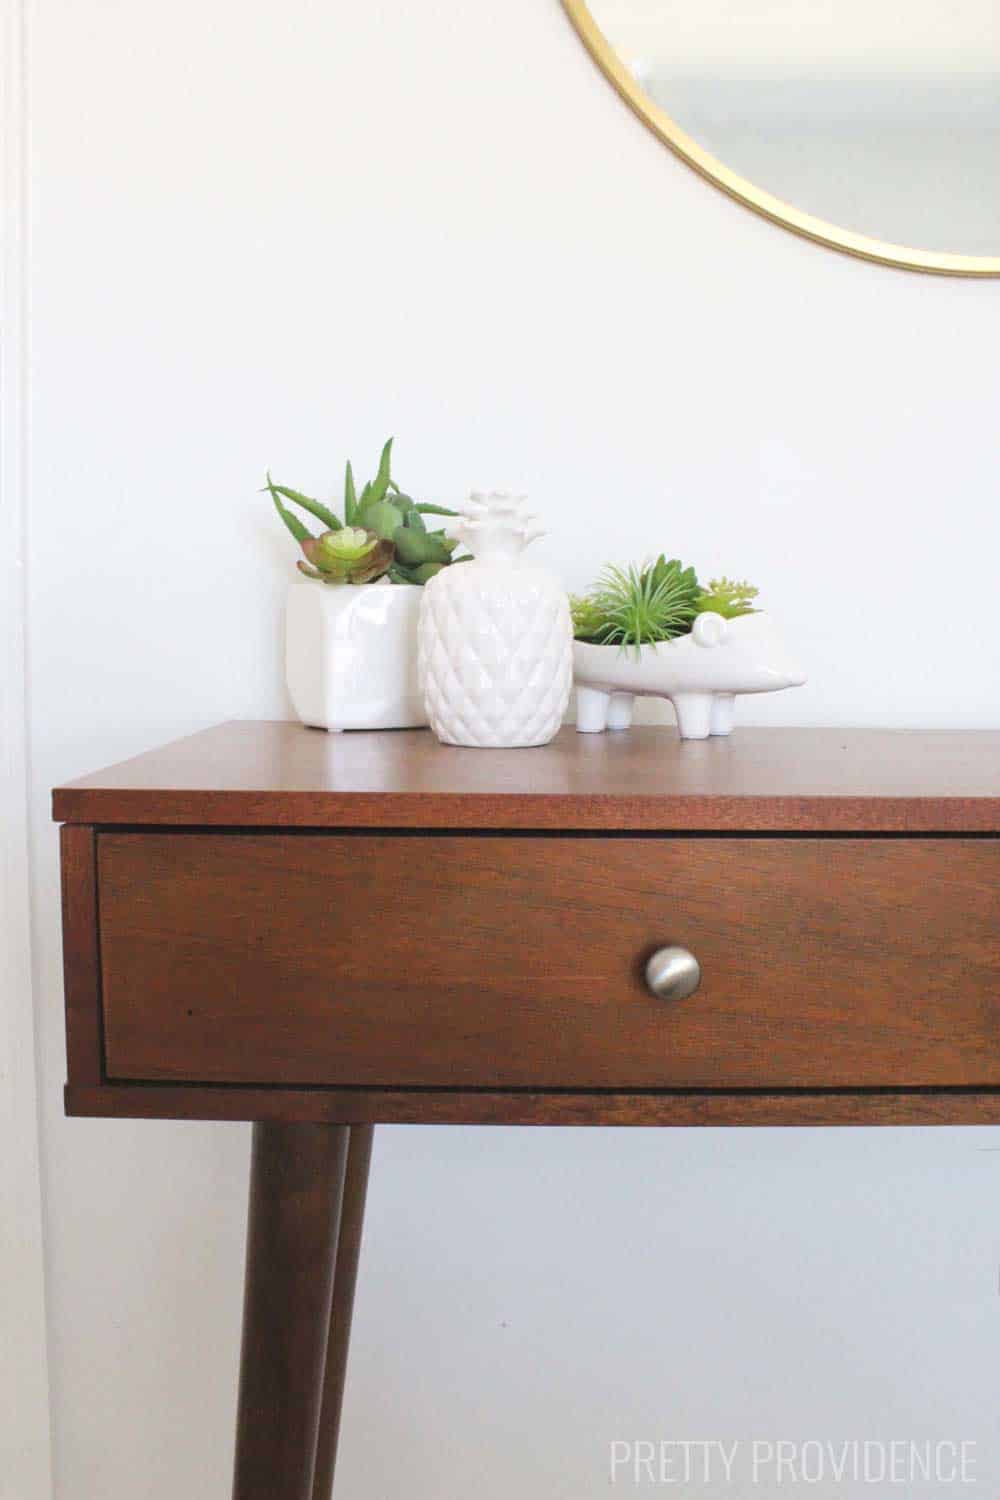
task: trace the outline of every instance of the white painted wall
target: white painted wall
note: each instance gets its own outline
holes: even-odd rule
[[[51,1456],[31,936],[29,864],[24,590],[26,538],[28,309],[27,294],[27,184],[26,37],[21,0],[0,0],[0,198],[3,206],[0,245],[0,1500],[51,1500]]]
[[[753,705],[760,722],[1000,726],[995,443],[1000,287],[892,273],[814,247],[737,208],[669,156],[615,98],[553,0],[384,0],[381,4],[211,0],[33,0],[33,376],[29,654],[38,992],[57,1497],[68,1500],[216,1500],[228,1491],[249,1133],[238,1126],[65,1122],[56,876],[47,789],[60,780],[228,716],[282,716],[277,610],[292,556],[256,489],[265,467],[306,489],[333,490],[346,454],[371,462],[388,431],[397,435],[400,478],[420,493],[454,501],[473,484],[523,484],[552,528],[538,551],[580,586],[607,557],[634,558],[655,547],[754,578],[810,664],[811,687]],[[606,1446],[613,1437],[957,1437],[979,1442],[980,1495],[994,1495],[1000,1466],[995,1414],[1000,1138],[990,1132],[592,1134],[382,1131],[376,1161],[342,1461],[344,1495],[598,1496],[606,1491]]]
[[[1000,41],[996,9],[991,0],[959,0],[944,8],[935,0],[749,0],[633,0],[588,0],[589,9],[605,34],[628,55],[639,55],[669,66],[675,62],[695,70],[733,70],[752,75],[786,65],[796,72],[804,66],[824,72],[863,69],[873,76],[905,72],[925,77],[944,68],[971,76],[996,70]]]

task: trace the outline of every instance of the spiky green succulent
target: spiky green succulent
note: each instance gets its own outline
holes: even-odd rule
[[[736,581],[723,577],[710,581],[700,594],[697,602],[698,612],[711,611],[721,615],[725,618],[732,618],[756,612],[752,602],[758,596],[759,590],[745,581]]]
[[[698,611],[697,602],[701,592],[694,569],[662,554],[656,561],[641,568],[635,565],[606,567],[594,588],[585,595],[574,598],[571,602],[575,638],[597,644],[613,644],[634,648],[672,639],[688,632]]]
[[[273,482],[268,472],[266,486],[282,522],[307,556],[308,566],[298,563],[303,574],[327,583],[367,583],[386,576],[394,583],[422,584],[452,561],[457,544],[441,530],[427,531],[424,515],[452,516],[456,512],[428,502],[418,503],[402,492],[391,476],[392,437],[383,446],[376,476],[357,493],[351,462],[346,463],[344,487],[343,520],[326,505],[294,489]],[[366,537],[365,551],[354,558],[347,556],[350,549],[341,536],[348,529]],[[317,538],[289,506],[295,506],[318,519],[326,529]]]

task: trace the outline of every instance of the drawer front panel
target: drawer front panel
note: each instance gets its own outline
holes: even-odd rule
[[[519,1088],[676,1088],[961,1086],[1000,1085],[1000,839],[478,837],[108,832],[99,835],[98,859],[106,1066],[109,1078],[244,1083]],[[702,964],[701,987],[683,1002],[657,999],[645,987],[642,966],[652,950],[667,943],[688,947]]]

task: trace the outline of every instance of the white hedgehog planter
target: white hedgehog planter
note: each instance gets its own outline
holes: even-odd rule
[[[675,709],[681,739],[703,739],[713,735],[727,736],[733,728],[735,695],[767,692],[802,685],[807,679],[790,656],[766,613],[754,613],[728,620],[711,611],[698,615],[689,634],[670,641],[634,648],[574,642],[574,678],[577,689],[577,730],[588,733],[630,728],[635,696],[667,697]]]

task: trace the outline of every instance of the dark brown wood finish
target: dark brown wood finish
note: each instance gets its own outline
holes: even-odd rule
[[[544,1126],[900,1126],[1000,1124],[1000,1090],[859,1090],[770,1092],[766,1090],[728,1091],[576,1092],[421,1090],[283,1089],[112,1084],[97,1088],[66,1089],[67,1113],[99,1118],[224,1120],[231,1121],[284,1120],[333,1123],[462,1124]]]
[[[387,1087],[635,1089],[1000,1086],[1000,839],[981,839],[424,837],[261,834],[246,836],[150,832],[100,834],[99,872],[107,1073],[114,1080]],[[643,984],[642,966],[651,949],[671,942],[689,947],[702,964],[702,987],[685,1002],[664,1003]]]
[[[194,826],[627,831],[1000,832],[1000,732],[740,728],[731,739],[680,742],[673,730],[641,727],[619,734],[581,735],[566,727],[552,744],[537,750],[490,751],[440,746],[427,730],[327,735],[289,722],[232,722],[55,790],[53,815],[60,821],[112,824],[165,824]]]
[[[351,1129],[335,1268],[335,1274],[312,1500],[330,1500],[334,1480],[355,1295],[373,1141],[373,1126],[359,1124]]]
[[[254,1129],[242,1350],[233,1500],[312,1500],[335,1257],[349,1133],[338,1126],[277,1124],[257,1124]]]
[[[87,826],[65,826],[60,830],[62,895],[64,988],[68,1073],[75,1085],[92,1087],[102,1082],[102,1010],[97,901],[96,842],[94,830]]]

